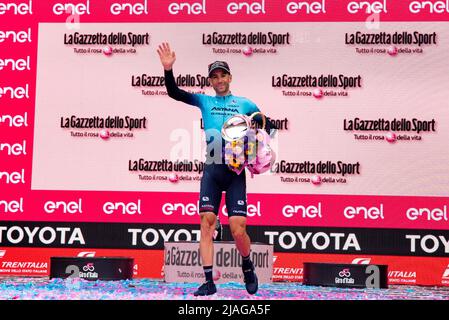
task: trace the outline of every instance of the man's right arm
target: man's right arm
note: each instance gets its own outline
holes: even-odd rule
[[[164,70],[165,81],[165,85],[167,90],[168,95],[172,98],[178,101],[182,101],[183,102],[191,105],[198,106],[199,100],[197,96],[197,95],[187,92],[179,88],[176,83],[173,73],[172,69],[168,70]]]
[[[177,85],[174,77],[172,68],[174,63],[176,59],[176,55],[174,51],[172,51],[169,44],[165,42],[159,45],[157,51],[160,58],[161,63],[164,69],[165,83],[166,88],[169,96],[174,99],[180,101],[193,105],[200,107],[200,101],[199,95],[189,93],[183,90],[179,89]]]

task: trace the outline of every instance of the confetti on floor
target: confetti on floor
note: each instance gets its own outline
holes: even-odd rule
[[[432,287],[392,285],[387,289],[354,289],[330,287],[304,286],[299,283],[289,283],[277,282],[270,284],[260,284],[258,293],[252,296],[246,293],[244,285],[236,282],[217,285],[217,294],[206,297],[194,297],[193,293],[199,284],[193,283],[166,283],[160,280],[150,279],[137,279],[122,281],[89,281],[77,279],[50,279],[46,277],[33,278],[29,277],[6,277],[0,279],[0,300],[243,300],[369,300],[449,300],[449,287]]]

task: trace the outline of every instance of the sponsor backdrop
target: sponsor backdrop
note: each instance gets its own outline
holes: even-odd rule
[[[49,275],[50,256],[130,256],[135,258],[134,277],[163,278],[164,241],[198,241],[199,237],[198,194],[206,147],[200,110],[173,100],[166,95],[162,68],[156,50],[160,42],[169,42],[176,53],[175,78],[180,87],[193,93],[214,94],[207,80],[207,65],[216,59],[229,62],[233,77],[232,94],[250,98],[266,113],[277,130],[272,146],[278,156],[270,171],[252,179],[248,174],[248,231],[253,241],[274,245],[273,281],[302,281],[303,262],[327,262],[389,265],[389,284],[449,285],[449,226],[447,209],[449,197],[448,103],[449,1],[377,1],[171,0],[49,1],[44,3],[31,0],[0,1],[0,275]],[[224,203],[220,214],[225,227],[224,240],[231,240],[227,225],[227,212]],[[218,113],[234,108],[232,103]]]

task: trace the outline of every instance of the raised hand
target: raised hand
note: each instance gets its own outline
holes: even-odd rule
[[[162,64],[165,70],[171,70],[174,63],[176,59],[175,51],[171,51],[170,47],[168,43],[161,43],[163,44],[159,45],[157,51],[159,55]]]

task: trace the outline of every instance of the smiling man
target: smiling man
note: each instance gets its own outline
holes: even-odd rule
[[[252,101],[242,97],[235,96],[231,93],[230,88],[232,77],[229,65],[223,61],[216,61],[208,65],[208,78],[216,94],[212,96],[201,94],[192,94],[177,87],[172,68],[176,58],[175,52],[171,50],[168,43],[162,43],[157,50],[162,64],[164,68],[165,82],[168,94],[173,99],[198,107],[202,114],[207,143],[206,163],[200,187],[200,210],[201,223],[200,252],[206,280],[194,293],[195,296],[213,295],[217,290],[213,280],[213,236],[217,221],[222,192],[226,192],[226,205],[228,213],[230,230],[238,250],[242,257],[242,268],[246,290],[251,294],[255,294],[258,289],[258,281],[253,264],[250,258],[250,251],[251,241],[246,231],[247,199],[245,170],[239,174],[229,169],[224,160],[224,141],[221,136],[221,129],[225,121],[237,114],[243,114],[250,115],[260,110]],[[270,121],[266,121],[265,130],[270,131]],[[261,119],[255,118],[256,122],[262,123]]]

